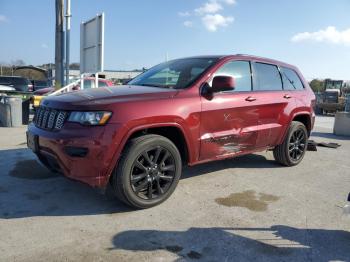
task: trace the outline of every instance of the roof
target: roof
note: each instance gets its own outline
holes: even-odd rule
[[[211,55],[195,56],[179,58],[180,59],[193,58],[197,58],[216,59],[228,59],[241,58],[263,62],[268,63],[275,64],[288,67],[294,68],[296,67],[292,65],[281,61],[264,57],[246,54],[235,54],[231,55]]]

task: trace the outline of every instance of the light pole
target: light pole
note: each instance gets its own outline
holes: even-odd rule
[[[70,56],[70,30],[71,24],[70,26],[71,18],[71,9],[70,0],[66,0],[66,16],[65,14],[66,22],[66,61],[65,60],[66,68],[66,85],[70,84],[69,83],[69,74]]]
[[[56,0],[56,24],[55,45],[55,86],[56,88],[60,88],[63,86],[64,82],[64,68],[63,64],[64,56],[64,42],[63,21],[63,0]]]

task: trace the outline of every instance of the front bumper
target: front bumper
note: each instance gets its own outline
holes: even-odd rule
[[[47,165],[51,165],[55,169],[60,170],[65,176],[88,184],[94,187],[104,188],[108,182],[111,173],[115,164],[115,159],[119,158],[116,154],[121,138],[118,131],[120,128],[120,124],[108,124],[104,126],[87,127],[74,123],[66,123],[62,129],[58,131],[48,131],[38,128],[33,123],[28,126],[28,132],[37,136],[38,150],[36,153],[41,161]]]

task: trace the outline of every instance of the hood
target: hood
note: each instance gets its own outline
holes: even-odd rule
[[[55,91],[55,88],[51,87],[46,87],[48,88],[44,88],[37,90],[34,91],[34,95],[44,95],[50,92]]]
[[[104,87],[75,91],[58,95],[50,96],[46,97],[41,103],[45,106],[56,108],[60,108],[69,110],[80,109],[88,107],[101,107],[121,102],[148,100],[162,99],[174,97],[178,92],[178,90],[163,88],[127,85],[122,86]]]

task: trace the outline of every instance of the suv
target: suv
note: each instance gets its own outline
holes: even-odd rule
[[[293,166],[300,163],[305,154],[308,138],[314,123],[314,111],[315,97],[307,82],[296,67],[278,61],[246,55],[233,55],[231,56],[201,56],[174,60],[157,65],[129,82],[128,85],[116,88],[102,87],[48,97],[44,99],[27,131],[27,143],[44,165],[55,171],[60,171],[66,176],[86,183],[92,186],[105,189],[109,185],[123,202],[137,208],[146,208],[154,206],[166,200],[173,192],[180,178],[183,164],[191,166],[205,162],[229,158],[264,150],[271,149],[276,160],[284,166]]]
[[[33,86],[31,82],[26,78],[25,77],[13,76],[0,76],[0,85],[8,86],[13,88],[17,91],[26,92],[32,92],[33,90]]]

